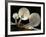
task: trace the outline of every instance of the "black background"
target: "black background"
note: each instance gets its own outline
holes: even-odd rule
[[[27,8],[28,10],[29,8],[30,14],[36,12],[34,13],[38,13],[40,16],[41,18],[41,7],[29,6],[13,6],[12,4],[11,9],[11,22],[15,23],[15,21],[12,16],[13,16],[13,13],[18,13],[19,9],[23,7]],[[11,31],[20,31],[19,28],[16,27],[16,25],[11,25]],[[40,22],[39,26],[38,26],[34,28],[41,29],[41,24]]]

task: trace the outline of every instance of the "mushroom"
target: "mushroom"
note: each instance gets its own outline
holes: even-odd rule
[[[17,20],[19,17],[17,13],[14,13],[13,16],[14,20],[15,18],[15,22],[17,25]]]
[[[38,13],[32,13],[29,17],[29,23],[23,26],[28,29],[29,29],[33,28],[31,29],[37,29],[33,27],[37,27],[40,23],[40,17]]]

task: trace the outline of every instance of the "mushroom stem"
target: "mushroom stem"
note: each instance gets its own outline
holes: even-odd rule
[[[15,22],[17,25],[17,19],[15,17]]]
[[[20,25],[21,19],[20,19],[18,23],[18,27]]]

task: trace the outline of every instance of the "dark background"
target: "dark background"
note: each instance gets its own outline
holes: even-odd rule
[[[36,12],[34,13],[38,13],[40,16],[41,18],[41,7],[29,6],[13,6],[12,4],[11,9],[11,22],[15,23],[15,21],[12,16],[14,15],[12,14],[17,12],[18,14],[19,9],[23,7],[27,8],[28,10],[29,8],[30,14]],[[17,27],[15,26],[17,25],[11,25],[11,31],[19,31],[21,30]],[[38,26],[34,28],[41,29],[41,24],[40,22],[39,26]],[[26,23],[25,21],[24,23]]]

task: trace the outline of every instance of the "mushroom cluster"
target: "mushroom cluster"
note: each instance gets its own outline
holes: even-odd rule
[[[13,16],[14,20],[15,18],[15,23],[18,24],[18,27],[21,23],[20,24],[21,20],[25,20],[29,19],[29,23],[25,25],[23,25],[21,26],[27,29],[36,29],[34,27],[38,26],[40,23],[40,15],[37,13],[31,13],[30,15],[30,12],[27,8],[23,7],[21,8],[20,8],[18,13],[14,13]],[[17,20],[18,18],[19,20],[19,22],[17,22]],[[19,19],[19,18],[20,18],[21,19]]]

